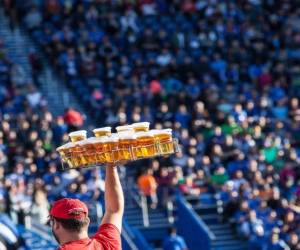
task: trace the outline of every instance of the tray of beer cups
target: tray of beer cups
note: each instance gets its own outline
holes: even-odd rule
[[[180,147],[177,139],[172,137],[172,129],[159,129],[149,130],[149,122],[141,122],[128,125],[116,127],[116,133],[112,133],[111,127],[97,128],[93,130],[94,136],[87,138],[87,131],[83,130],[76,131],[69,133],[70,140],[71,141],[57,148],[57,152],[60,154],[63,170],[99,166],[109,164],[117,164],[148,158],[153,158],[159,156],[164,156],[166,157],[180,151]]]

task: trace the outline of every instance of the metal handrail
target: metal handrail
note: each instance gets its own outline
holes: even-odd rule
[[[150,223],[149,222],[149,214],[148,210],[147,201],[146,197],[137,190],[136,185],[131,185],[133,186],[129,189],[131,197],[133,200],[138,206],[141,209],[143,221],[143,224],[145,227],[149,227]]]
[[[135,243],[134,240],[135,236],[131,230],[129,228],[126,222],[124,220],[123,222],[123,227],[122,234],[124,238],[132,250],[138,250],[138,248]]]
[[[135,186],[132,186],[132,188],[130,188],[130,191],[129,189],[131,197],[136,204],[137,204],[139,208],[143,208],[142,207],[141,201],[137,198],[140,197],[140,193],[139,192],[135,192]]]
[[[142,209],[142,213],[143,223],[145,227],[149,227],[149,215],[148,211],[147,200],[145,196],[143,195],[141,195],[141,201]]]

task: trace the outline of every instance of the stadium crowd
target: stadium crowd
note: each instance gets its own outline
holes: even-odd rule
[[[68,139],[67,132],[68,126],[74,126],[70,121],[69,109],[65,116],[54,118],[48,110],[46,101],[34,86],[32,82],[28,82],[28,78],[25,73],[20,74],[19,72],[23,72],[22,66],[10,60],[6,52],[5,45],[1,41],[0,50],[0,154],[0,212],[5,212],[10,215],[14,222],[20,224],[27,224],[26,217],[30,216],[35,221],[41,223],[46,223],[48,219],[49,203],[50,203],[62,196],[74,197],[79,198],[84,201],[88,201],[93,205],[97,203],[101,206],[103,203],[104,181],[100,176],[103,176],[101,170],[97,169],[82,172],[74,171],[62,173],[58,171],[60,167],[60,159],[54,149]]]
[[[147,120],[155,127],[173,127],[174,136],[179,138],[183,151],[172,158],[155,160],[150,163],[151,170],[145,173],[156,177],[152,192],[164,196],[163,203],[177,187],[186,195],[198,196],[205,192],[215,193],[224,205],[224,219],[231,222],[240,236],[249,240],[251,249],[284,249],[287,245],[292,249],[300,249],[300,184],[299,158],[300,106],[299,102],[300,86],[300,9],[297,1],[265,1],[255,0],[233,1],[171,0],[85,1],[73,0],[67,1],[50,0],[46,1],[20,1],[14,6],[19,20],[27,27],[33,38],[46,52],[53,64],[97,120],[97,125],[113,125]],[[47,169],[46,176],[59,186],[61,178],[56,176],[56,161],[44,162],[55,155],[39,145],[37,154],[29,153],[29,158],[34,158],[35,165],[25,168],[23,164],[14,164],[14,175]],[[49,142],[44,129],[64,126],[58,120],[54,121],[49,113],[43,113],[38,120],[44,121],[33,138],[40,138],[41,142]],[[83,197],[88,188],[82,183],[69,186],[70,192],[79,189]]]

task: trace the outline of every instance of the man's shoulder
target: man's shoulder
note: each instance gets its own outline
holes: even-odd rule
[[[101,225],[96,233],[93,237],[93,239],[97,240],[99,242],[103,245],[104,249],[108,248],[112,248],[118,250],[120,249],[121,250],[121,234],[117,227],[115,225],[108,223],[106,223]]]
[[[101,225],[96,233],[93,238],[95,238],[100,235],[108,236],[111,237],[115,237],[119,238],[121,233],[120,232],[118,228],[113,224],[109,223],[106,223]]]

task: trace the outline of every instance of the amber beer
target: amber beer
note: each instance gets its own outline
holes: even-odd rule
[[[73,167],[73,165],[68,157],[68,151],[67,144],[61,146],[57,148],[56,149],[56,150],[59,154],[61,158],[63,163],[65,163],[69,165],[69,167]]]
[[[78,142],[79,146],[82,147],[82,156],[87,165],[94,165],[97,163],[96,148],[96,142],[95,137],[92,137],[85,140]]]
[[[73,158],[75,158],[77,163],[76,166],[77,167],[83,166],[87,166],[89,165],[88,161],[89,162],[85,152],[86,148],[85,147],[85,140],[84,140],[73,143],[75,144],[72,154],[73,156]]]
[[[78,167],[80,163],[77,158],[76,158],[74,154],[75,144],[71,142],[68,143],[58,148],[57,149],[57,150],[62,158],[63,162],[65,162],[68,166],[70,168],[74,168]]]
[[[85,130],[80,130],[76,131],[69,133],[69,136],[72,142],[77,142],[83,140],[87,138],[87,131]]]
[[[106,164],[107,163],[113,163],[119,160],[118,150],[119,138],[116,134],[112,134],[110,137],[106,137],[102,139],[103,143],[103,150]]]
[[[137,145],[135,149],[135,153],[137,158],[147,158],[155,156],[155,140],[153,134],[149,132],[138,132],[137,134],[136,132],[137,144]]]
[[[104,140],[108,137],[104,136],[99,138],[97,136],[94,140],[95,153],[96,157],[96,163],[98,164],[102,164],[106,162],[106,159],[104,149],[105,144],[106,140]]]
[[[138,123],[134,123],[131,125],[135,132],[145,132],[149,131],[149,129],[150,123],[148,122],[140,122]]]
[[[119,133],[119,137],[118,154],[118,160],[121,161],[134,160],[136,157],[136,155],[133,149],[136,147],[137,142],[135,134],[131,132],[122,132],[124,133]]]
[[[158,130],[152,131],[152,133],[154,136],[157,146],[157,153],[164,155],[170,154],[174,153],[174,147],[172,139],[172,129],[164,129],[162,130]]]
[[[110,136],[111,136],[111,127],[104,127],[102,128],[97,128],[93,130],[93,132],[95,136],[95,137]]]

